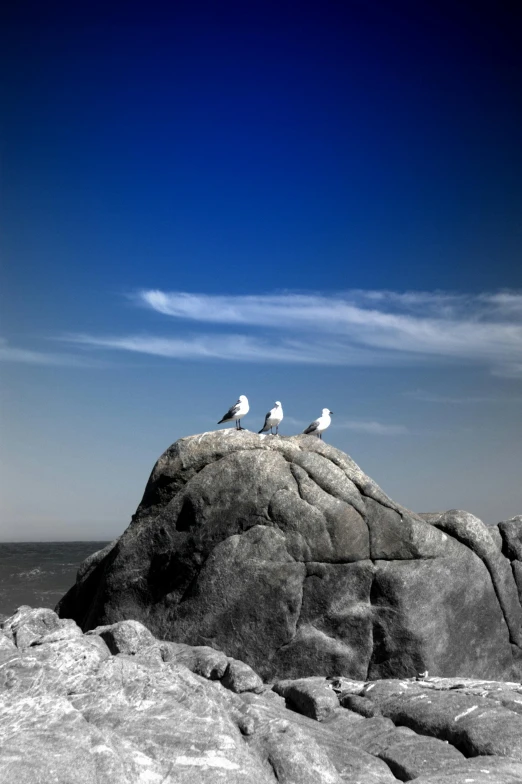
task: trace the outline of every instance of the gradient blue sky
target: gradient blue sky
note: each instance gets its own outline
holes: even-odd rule
[[[328,406],[336,413],[326,440],[349,453],[395,500],[419,511],[465,508],[492,523],[522,512],[522,23],[515,3],[417,3],[376,1],[313,4],[176,2],[169,12],[148,4],[96,7],[12,4],[2,21],[2,280],[0,328],[1,540],[110,539],[126,528],[156,457],[178,437],[211,429],[241,393],[249,396],[252,411],[242,424],[257,431],[275,398],[284,402],[284,434],[298,432]]]

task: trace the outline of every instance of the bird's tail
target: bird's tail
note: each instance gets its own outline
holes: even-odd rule
[[[226,421],[224,418],[220,420],[219,421],[217,424],[220,424]]]
[[[267,432],[268,430],[268,428],[262,428],[259,432],[258,430],[258,434],[262,434],[263,432]]]

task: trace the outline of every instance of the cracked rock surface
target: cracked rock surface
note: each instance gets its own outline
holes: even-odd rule
[[[431,675],[503,679],[520,677],[522,610],[520,604],[522,570],[519,565],[521,518],[491,531],[473,515],[457,510],[420,517],[391,500],[347,455],[312,436],[275,437],[228,429],[180,439],[157,460],[132,523],[115,543],[89,559],[80,570],[77,581],[57,607],[60,617],[73,619],[84,631],[130,619],[142,622],[157,638],[191,646],[213,648],[250,665],[264,680],[339,675],[359,680],[413,677],[428,670]]]
[[[60,619],[52,611],[22,607],[0,627],[0,781],[21,784],[195,784],[392,784],[400,780],[421,784],[514,784],[522,781],[521,683],[448,678],[397,679],[371,681],[316,676],[267,684],[248,665],[212,648],[156,640],[140,622],[124,621],[83,634],[73,621]],[[380,714],[366,718],[366,704],[373,704]],[[351,696],[354,710],[342,707]]]

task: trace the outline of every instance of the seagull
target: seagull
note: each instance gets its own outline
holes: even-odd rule
[[[278,433],[278,427],[283,418],[283,411],[282,406],[280,401],[276,401],[273,408],[267,413],[265,419],[264,424],[262,428],[259,432],[259,434],[266,432],[270,429],[272,434],[273,427],[277,428],[276,429],[276,436]]]
[[[241,430],[243,429],[240,422],[241,418],[247,414],[249,410],[249,405],[247,397],[245,395],[241,395],[237,401],[228,411],[218,423],[219,424],[235,420],[236,424],[236,429]]]
[[[303,432],[303,434],[313,434],[318,435],[322,440],[322,432],[328,428],[331,423],[331,415],[334,413],[323,407],[321,416],[312,422]]]

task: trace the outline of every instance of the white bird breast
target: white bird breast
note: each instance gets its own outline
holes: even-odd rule
[[[239,406],[235,415],[236,418],[241,418],[247,414],[249,410],[249,404],[248,402],[245,398],[244,400],[240,400]]]

